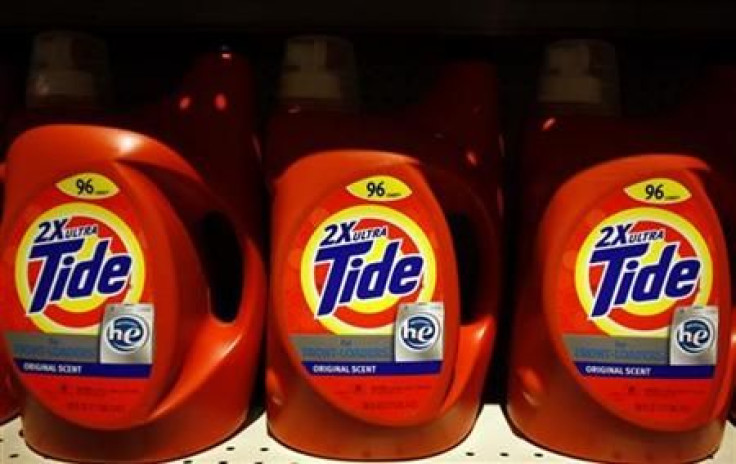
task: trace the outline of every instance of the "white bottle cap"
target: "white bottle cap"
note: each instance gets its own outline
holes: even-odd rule
[[[279,97],[282,102],[293,101],[308,101],[333,107],[352,108],[357,102],[357,75],[353,47],[348,41],[333,36],[300,36],[289,39],[287,43],[281,77]]]
[[[581,105],[598,108],[600,112],[613,113],[618,112],[619,102],[619,92],[618,73],[614,46],[605,42],[594,40],[566,40],[553,43],[547,47],[545,66],[543,70],[539,90],[539,102],[547,104],[566,104]]]
[[[52,31],[37,35],[34,42],[26,93],[28,107],[47,106],[53,102],[93,106],[98,104],[107,96],[110,76],[107,48],[103,41],[86,34],[62,31]]]

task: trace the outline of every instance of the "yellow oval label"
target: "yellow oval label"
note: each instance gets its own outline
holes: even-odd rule
[[[346,188],[353,195],[361,199],[371,201],[382,202],[395,201],[409,197],[412,193],[411,189],[403,182],[396,178],[389,176],[372,176],[353,183]]]
[[[108,198],[117,194],[119,190],[115,183],[105,176],[100,174],[87,172],[74,175],[67,178],[55,184],[59,190],[65,194],[74,198],[95,200]]]
[[[631,185],[624,190],[632,198],[643,203],[654,204],[671,204],[683,202],[690,198],[691,194],[685,186],[674,180],[666,178],[653,178]]]

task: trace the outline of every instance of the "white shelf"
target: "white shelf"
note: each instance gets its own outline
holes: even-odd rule
[[[513,463],[582,462],[577,460],[557,455],[529,443],[513,434],[499,406],[486,404],[471,435],[462,443],[450,451],[431,458],[412,461],[414,463]],[[176,462],[183,464],[285,464],[334,463],[335,461],[315,458],[298,453],[285,447],[267,435],[265,416],[261,415],[257,420],[234,437],[207,451]],[[49,463],[54,461],[40,457],[27,447],[19,433],[21,428],[20,421],[16,419],[0,428],[0,464],[22,464]],[[731,464],[736,463],[736,427],[729,423],[720,449],[709,462]]]

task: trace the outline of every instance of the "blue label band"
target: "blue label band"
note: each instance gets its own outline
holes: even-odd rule
[[[150,376],[151,368],[151,364],[110,364],[88,363],[74,363],[54,361],[45,361],[22,359],[16,359],[16,365],[24,373],[45,375],[64,376],[104,377],[125,378],[145,378]]]
[[[683,365],[679,366],[661,365],[641,365],[575,362],[576,366],[581,375],[585,376],[608,377],[647,378],[674,379],[705,379],[713,377],[715,370],[715,366],[711,365]]]
[[[303,364],[310,374],[315,375],[327,376],[331,375],[336,376],[351,376],[392,375],[396,376],[405,375],[412,375],[435,374],[441,370],[441,361],[421,361],[419,362],[404,362],[352,363],[330,362],[303,362]]]

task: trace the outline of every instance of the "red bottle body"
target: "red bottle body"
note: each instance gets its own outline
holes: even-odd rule
[[[500,214],[496,201],[497,177],[485,179],[478,164],[491,171],[498,166],[499,149],[474,136],[476,127],[493,127],[491,120],[475,114],[470,106],[458,111],[444,103],[426,105],[395,118],[375,118],[336,111],[312,111],[293,105],[277,113],[270,122],[265,165],[274,195],[272,214],[272,282],[268,329],[267,402],[270,430],[280,441],[311,454],[350,459],[404,459],[433,454],[455,445],[469,432],[478,411],[484,376],[494,340],[500,270]],[[352,253],[339,295],[331,293],[340,277],[338,251]],[[463,247],[477,246],[476,274],[467,272]],[[444,109],[465,118],[448,125],[437,124]],[[493,87],[493,72],[481,65],[476,71],[487,78],[482,85]],[[477,107],[496,103],[477,94]],[[320,427],[304,428],[304,423],[318,423]]]
[[[508,402],[509,417],[525,436],[549,449],[587,459],[617,462],[670,462],[699,460],[713,452],[721,441],[733,367],[731,285],[727,247],[712,184],[713,169],[699,156],[667,136],[667,123],[626,122],[614,117],[562,116],[533,120],[525,140],[521,175],[524,180],[520,251],[521,272],[518,281]],[[677,264],[695,270],[688,283],[672,280]],[[702,330],[702,344],[693,345],[690,331]]]
[[[11,316],[0,322],[21,388],[24,437],[41,454],[74,461],[162,461],[186,455],[220,442],[244,423],[256,374],[265,302],[265,267],[261,250],[263,235],[261,175],[254,146],[247,65],[239,60],[233,76],[219,66],[219,54],[202,58],[187,77],[180,92],[201,103],[184,114],[176,100],[165,101],[146,117],[124,126],[138,126],[176,146],[179,153],[142,134],[103,126],[48,125],[25,132],[13,144],[7,166],[7,213],[12,219],[0,234],[6,264],[28,270],[28,275],[6,271],[1,297]],[[70,246],[70,239],[83,241],[80,250],[65,252],[59,264],[38,249]],[[224,93],[230,100],[225,112],[208,94]],[[62,266],[58,274],[49,274],[52,265]],[[61,344],[67,351],[47,347]],[[228,92],[238,82],[237,93]]]

